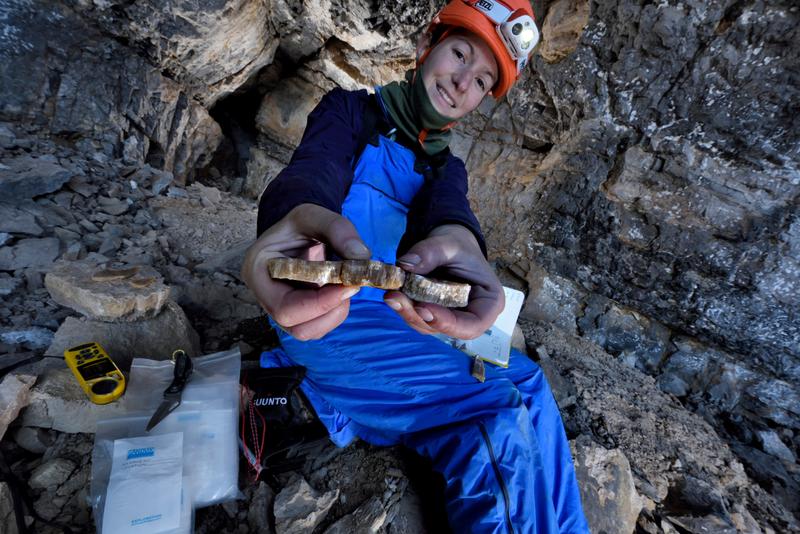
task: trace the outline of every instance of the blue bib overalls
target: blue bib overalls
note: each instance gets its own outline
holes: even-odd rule
[[[541,369],[525,355],[513,351],[508,369],[486,365],[486,383],[477,382],[470,374],[471,358],[433,337],[417,333],[382,301],[383,290],[363,288],[351,300],[349,318],[320,340],[300,342],[278,328],[282,348],[262,354],[262,367],[301,365],[308,369],[302,387],[337,446],[345,446],[357,437],[376,445],[403,444],[432,459],[434,468],[445,476],[448,519],[455,533],[588,533],[582,509],[570,451],[557,406]],[[367,145],[356,166],[353,181],[342,212],[356,227],[375,259],[395,264],[396,248],[405,230],[407,209],[424,180],[414,169],[414,152],[382,136],[377,147]]]

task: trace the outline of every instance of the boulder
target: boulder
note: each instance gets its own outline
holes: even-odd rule
[[[269,510],[275,496],[269,485],[261,481],[251,497],[247,512],[247,522],[253,532],[258,532],[271,533],[272,531],[269,525]]]
[[[181,348],[192,356],[199,354],[199,337],[181,308],[174,301],[168,301],[161,312],[154,317],[133,322],[112,323],[88,319],[68,317],[59,328],[46,354],[59,357],[67,348],[91,341],[98,342],[123,371],[128,370],[133,358],[138,357],[153,359],[169,359],[174,350]]]
[[[387,534],[415,534],[427,531],[423,515],[423,506],[419,496],[413,490],[409,490],[403,493],[394,510],[394,517],[386,528]]]
[[[28,481],[28,485],[33,489],[53,489],[67,481],[67,480],[76,468],[74,463],[64,458],[55,458],[43,463],[33,470]]]
[[[53,443],[55,439],[52,432],[39,428],[22,426],[14,434],[14,440],[19,446],[28,451],[38,455],[44,454]]]
[[[569,280],[546,272],[538,266],[533,266],[526,277],[529,284],[529,293],[522,310],[521,315],[526,318],[551,322],[560,328],[569,332],[576,332],[576,319],[582,314],[585,292],[578,286]]]
[[[339,498],[339,489],[323,493],[314,490],[302,477],[297,476],[275,497],[274,510],[277,534],[299,534],[313,531],[324,519],[333,505]]]
[[[60,243],[57,237],[48,237],[46,238],[32,238],[19,240],[12,246],[5,246],[0,249],[0,270],[11,271],[28,268],[49,268],[58,256],[60,251]]]
[[[19,415],[22,426],[49,428],[62,432],[75,433],[81,432],[95,433],[97,420],[123,416],[125,411],[124,395],[120,400],[104,405],[99,405],[91,403],[71,371],[62,362],[62,366],[48,369],[43,372],[30,394],[30,401],[26,409]]]
[[[12,328],[6,328],[0,329],[0,341],[7,344],[16,345],[20,345],[30,350],[40,350],[49,346],[53,338],[53,332],[47,328],[32,326],[34,327]]]
[[[14,292],[23,282],[18,278],[10,277],[4,273],[0,273],[0,297],[7,296]]]
[[[0,532],[7,534],[19,534],[14,511],[13,499],[10,488],[6,482],[0,482]]]
[[[343,517],[338,520],[329,528],[325,530],[325,534],[375,534],[381,531],[384,527],[387,520],[387,511],[380,498],[376,496],[374,496],[359,506],[354,512]]]
[[[0,440],[3,437],[9,424],[15,420],[20,412],[30,402],[31,396],[30,390],[36,380],[36,376],[34,375],[19,373],[12,373],[5,376],[0,384]]]
[[[157,315],[166,303],[170,292],[169,287],[165,285],[161,276],[156,270],[148,266],[129,266],[111,269],[101,267],[91,260],[59,262],[45,277],[45,284],[53,299],[60,304],[75,310],[90,318],[103,321],[132,321]]]
[[[4,166],[0,168],[0,198],[7,200],[28,200],[40,195],[57,191],[72,177],[72,173],[57,163],[54,158],[46,156],[42,157],[36,157],[29,155],[25,155],[4,161]]]
[[[25,234],[33,236],[40,236],[44,231],[37,222],[33,214],[16,206],[2,201],[0,204],[0,232],[4,232],[20,234]]]
[[[634,532],[639,514],[643,506],[643,501],[636,490],[628,460],[619,449],[608,450],[584,438],[571,442],[575,466],[576,476],[578,480],[584,510],[591,532],[604,532],[608,534],[630,534]]]

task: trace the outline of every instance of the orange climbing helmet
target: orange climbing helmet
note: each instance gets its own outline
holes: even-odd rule
[[[479,37],[491,48],[498,65],[498,80],[492,90],[492,95],[497,99],[501,98],[518,79],[528,62],[529,58],[539,39],[539,34],[530,0],[451,0],[434,18],[428,29],[436,42],[440,41],[456,28],[463,28]]]

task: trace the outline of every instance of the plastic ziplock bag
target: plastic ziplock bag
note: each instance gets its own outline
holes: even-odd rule
[[[194,370],[183,392],[181,405],[149,432],[144,431],[148,421],[163,399],[163,392],[172,381],[174,367],[171,361],[158,361],[138,358],[133,360],[126,395],[127,416],[98,422],[93,457],[91,499],[97,525],[102,525],[102,515],[110,474],[115,439],[168,434],[178,432],[183,433],[183,479],[184,493],[193,509],[238,498],[238,448],[237,427],[240,396],[239,379],[241,357],[238,348],[192,359]]]

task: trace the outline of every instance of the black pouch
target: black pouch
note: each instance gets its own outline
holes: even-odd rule
[[[314,414],[313,409],[302,393],[299,386],[305,376],[305,367],[296,366],[280,368],[261,368],[248,371],[242,376],[242,402],[240,407],[241,433],[240,438],[243,454],[258,479],[266,469],[268,475],[272,475],[301,467],[307,455],[327,444],[327,431]]]

